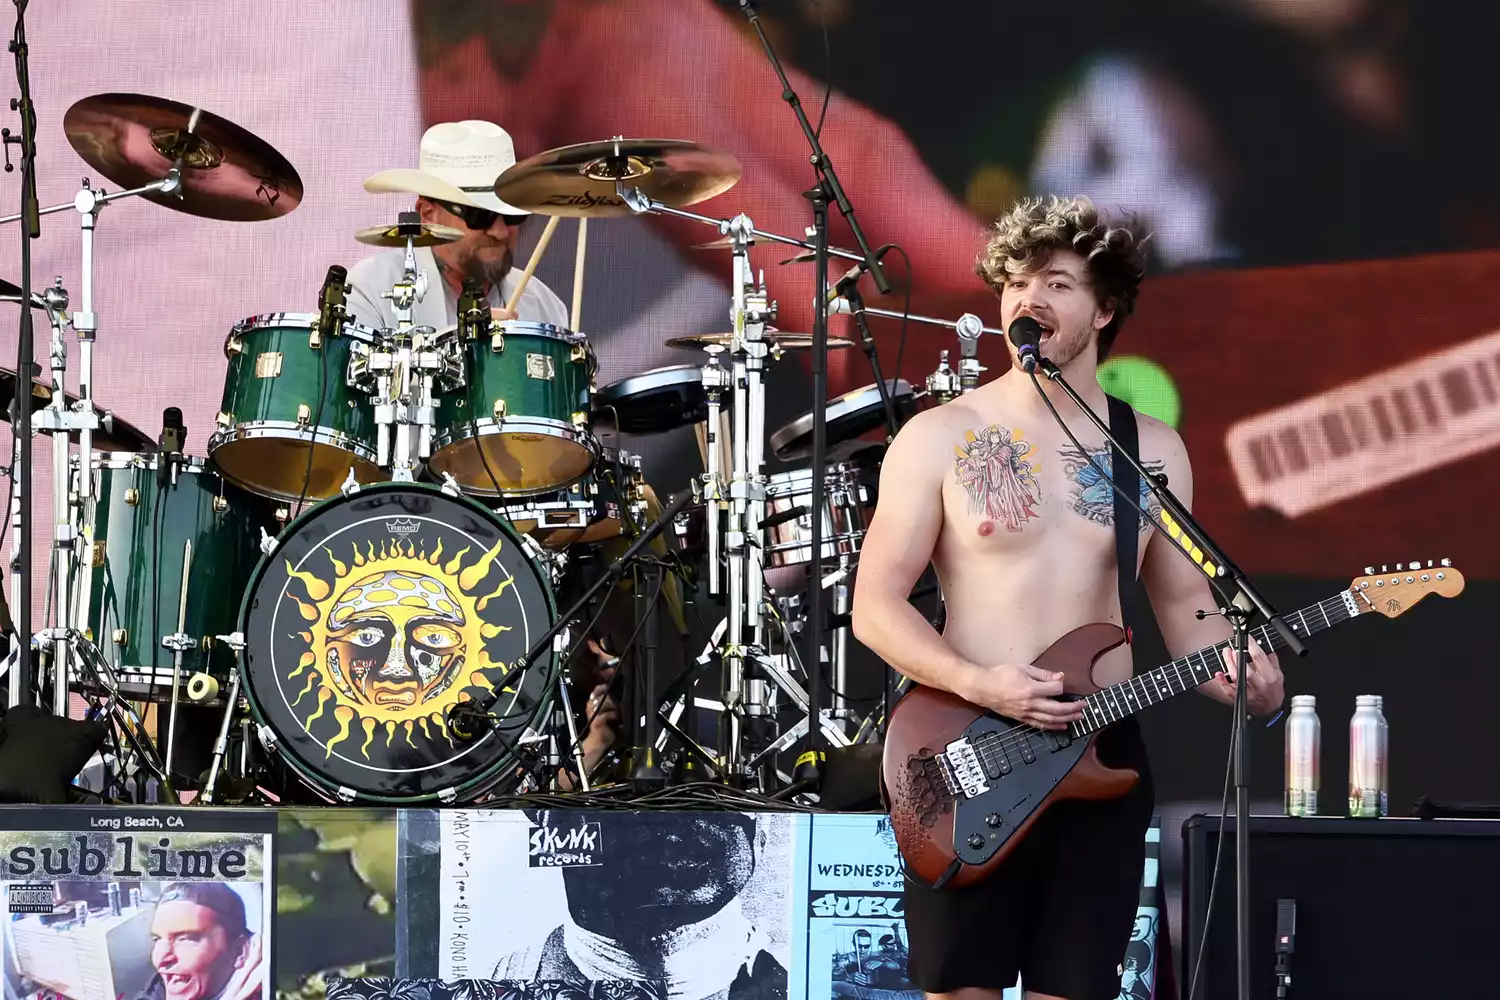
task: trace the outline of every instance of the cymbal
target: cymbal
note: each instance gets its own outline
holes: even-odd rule
[[[260,221],[283,217],[295,209],[303,198],[303,185],[293,166],[269,144],[237,125],[199,108],[147,95],[111,93],[83,98],[71,106],[64,117],[64,130],[71,145],[85,161],[121,188],[134,189],[165,178],[175,160],[182,159],[180,196],[156,191],[141,195],[157,204],[195,216],[228,221]]]
[[[18,286],[4,279],[0,279],[0,301],[13,302],[20,303],[22,289]],[[33,300],[32,307],[38,309],[44,308],[39,303]]]
[[[156,442],[140,430],[118,416],[101,414],[101,426],[94,431],[92,441],[93,450],[100,451],[153,452],[157,450]],[[15,398],[17,381],[16,371],[8,368],[0,368],[0,422],[9,422],[11,418],[11,407]],[[46,408],[52,400],[51,387],[37,379],[32,379],[31,397],[33,413]],[[64,396],[69,407],[79,399],[76,394],[69,392]],[[107,422],[109,427],[103,426]]]
[[[616,192],[616,179],[669,207],[683,207],[707,200],[733,187],[741,177],[742,165],[731,153],[680,140],[617,138],[605,141],[577,144],[545,151],[516,163],[496,178],[495,195],[508,204],[543,215],[570,217],[630,216],[634,212]]]
[[[727,348],[732,344],[733,334],[729,332],[716,332],[668,339],[665,343],[667,347],[701,349],[711,345],[717,345]],[[813,342],[812,335],[769,330],[765,333],[765,340],[775,348],[785,351],[811,349]],[[827,345],[829,350],[853,347],[856,343],[850,338],[830,335],[827,339]]]
[[[359,242],[373,246],[405,248],[407,242],[407,231],[400,224],[376,226],[364,229],[355,234]],[[418,227],[413,227],[416,231],[413,245],[417,247],[426,247],[440,245],[456,241],[463,237],[463,232],[455,228],[422,222]]]

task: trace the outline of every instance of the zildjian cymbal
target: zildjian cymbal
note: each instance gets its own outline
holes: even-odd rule
[[[638,189],[653,201],[669,207],[683,207],[707,200],[733,187],[741,177],[742,165],[732,154],[683,140],[615,138],[611,140],[577,144],[545,151],[516,163],[496,178],[495,195],[508,204],[542,215],[570,217],[630,216],[633,212],[616,191],[617,179],[626,187]]]
[[[182,161],[180,193],[149,192],[141,196],[166,207],[192,215],[227,221],[262,221],[288,215],[303,198],[303,185],[293,166],[271,146],[245,129],[202,109],[148,95],[111,93],[86,97],[71,106],[64,117],[64,130],[71,145],[86,162],[127,191],[165,179],[175,161]]]
[[[725,332],[715,332],[668,339],[665,343],[667,347],[701,349],[712,346],[730,347],[734,334]],[[810,349],[814,343],[810,334],[784,332],[776,330],[767,330],[763,338],[773,348],[781,351]],[[827,346],[829,350],[853,347],[855,343],[849,338],[830,335],[827,339]]]
[[[407,244],[407,237],[409,232],[414,236],[413,245],[417,247],[437,246],[462,239],[463,232],[455,228],[429,223],[422,223],[411,227],[401,224],[370,227],[358,232],[355,237],[359,242],[374,246],[404,248]]]

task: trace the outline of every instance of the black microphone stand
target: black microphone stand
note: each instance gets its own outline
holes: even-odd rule
[[[1250,1000],[1249,895],[1249,756],[1246,721],[1248,717],[1247,693],[1248,635],[1252,610],[1259,611],[1296,656],[1306,656],[1306,647],[1239,567],[1230,561],[1167,487],[1166,477],[1149,473],[1134,456],[1122,449],[1106,424],[1064,380],[1061,370],[1047,358],[1039,358],[1034,366],[1024,366],[1040,392],[1041,388],[1032,369],[1037,368],[1068,395],[1119,454],[1123,453],[1161,505],[1167,533],[1176,548],[1203,570],[1223,603],[1222,612],[1232,626],[1237,659],[1233,736],[1234,757],[1237,914],[1238,1000]]]
[[[821,656],[824,633],[822,564],[824,483],[826,445],[828,280],[828,202],[835,203],[850,227],[868,270],[882,295],[891,288],[854,215],[854,211],[815,132],[761,24],[751,0],[740,0],[740,5],[753,27],[782,85],[782,98],[793,110],[813,153],[810,159],[818,181],[806,195],[812,203],[814,215],[815,287],[811,358],[813,380],[811,482],[811,537],[805,659],[808,681],[808,751],[799,757],[797,782],[808,788],[817,788],[821,778],[821,687],[823,675]]]
[[[13,474],[20,478],[16,517],[17,545],[17,593],[12,595],[15,608],[17,657],[10,677],[12,703],[30,705],[33,685],[31,582],[31,527],[32,447],[31,384],[34,367],[34,339],[32,317],[31,241],[40,236],[40,213],[35,184],[35,144],[36,122],[29,78],[28,49],[23,21],[27,0],[15,0],[16,18],[14,37],[7,48],[14,54],[20,97],[10,103],[21,119],[20,137],[13,137],[8,129],[3,130],[7,173],[13,169],[8,156],[10,144],[20,145],[22,237],[21,258],[21,313],[18,338],[17,388],[14,396],[17,467]],[[55,669],[67,669],[60,662]]]
[[[558,616],[554,624],[539,636],[522,659],[515,664],[507,678],[507,688],[516,682],[514,678],[532,666],[538,658],[553,647],[555,638],[573,622],[602,590],[617,583],[642,552],[689,503],[697,500],[697,490],[690,488],[675,496],[661,513],[604,572],[589,585],[570,608]],[[447,712],[450,729],[458,739],[473,740],[502,721],[489,713],[504,692],[501,688],[496,688],[480,698],[456,704]],[[653,711],[648,711],[644,737],[653,748],[658,728]]]
[[[900,430],[900,422],[896,413],[890,387],[884,378],[879,364],[875,342],[869,328],[863,300],[855,282],[851,282],[841,289],[843,297],[848,300],[860,335],[861,349],[869,360],[884,410],[888,430],[887,441],[888,445]]]

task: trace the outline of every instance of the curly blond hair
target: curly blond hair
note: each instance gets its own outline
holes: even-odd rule
[[[1023,199],[995,223],[974,270],[997,295],[1001,294],[1008,276],[1040,269],[1055,249],[1073,250],[1086,260],[1092,287],[1101,308],[1113,308],[1114,316],[1100,332],[1097,357],[1103,361],[1126,318],[1133,312],[1145,268],[1144,237],[1137,237],[1131,228],[1112,226],[1087,196]]]

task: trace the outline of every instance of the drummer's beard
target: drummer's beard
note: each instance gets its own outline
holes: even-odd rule
[[[512,270],[514,262],[514,251],[507,245],[502,245],[503,253],[497,257],[492,254],[482,254],[476,251],[465,262],[465,278],[479,280],[487,285],[499,287],[508,273]]]

